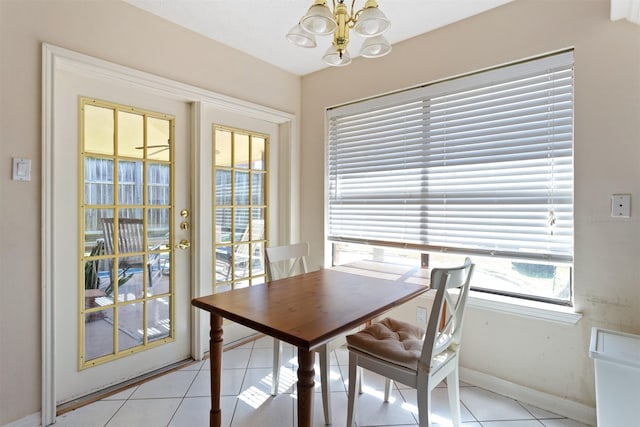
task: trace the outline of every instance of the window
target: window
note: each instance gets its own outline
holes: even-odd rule
[[[473,285],[476,289],[567,304],[571,301],[570,269],[573,257],[573,52],[564,52],[335,108],[328,111],[329,169],[328,240],[343,245],[335,253],[345,254],[347,243],[389,248],[402,248],[428,254],[472,255],[479,266]],[[542,277],[546,284],[531,286]]]
[[[169,242],[172,229],[170,218],[173,201],[172,183],[173,165],[172,161],[175,117],[99,100],[80,98],[81,145],[80,168],[83,186],[80,190],[80,267],[79,294],[83,300],[79,313],[80,346],[79,351],[79,367],[84,369],[149,348],[175,341],[175,330],[173,317],[175,292],[173,276],[170,271],[172,252]]]
[[[214,166],[215,174],[214,189],[215,211],[214,228],[216,281],[214,286],[215,293],[264,283],[265,279],[264,258],[264,248],[266,240],[267,189],[267,166],[266,155],[268,148],[268,136],[235,129],[214,126]]]

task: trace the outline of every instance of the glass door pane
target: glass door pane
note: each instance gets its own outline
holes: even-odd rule
[[[173,202],[173,149],[171,143],[174,118],[129,107],[90,99],[82,99],[81,104],[83,133],[82,144],[81,168],[84,185],[81,195],[81,244],[80,293],[84,301],[80,311],[80,367],[85,368],[142,350],[150,346],[172,341],[175,337],[172,317],[174,288],[171,272],[172,247],[170,241],[172,229],[171,214]]]
[[[265,279],[264,260],[264,249],[267,238],[266,222],[267,206],[266,192],[268,175],[268,167],[266,156],[268,141],[267,136],[248,131],[218,126],[214,126],[214,157],[213,161],[214,169],[214,240],[215,244],[214,257],[215,275],[214,292],[219,292],[264,283]]]

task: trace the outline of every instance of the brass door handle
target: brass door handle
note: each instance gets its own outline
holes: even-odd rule
[[[176,246],[176,248],[183,250],[188,249],[190,246],[190,242],[185,239],[182,239]]]

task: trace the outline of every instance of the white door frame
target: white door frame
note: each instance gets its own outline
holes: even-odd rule
[[[200,158],[201,145],[210,141],[210,129],[199,120],[203,104],[210,104],[222,109],[278,124],[280,129],[279,153],[287,155],[280,160],[278,208],[281,216],[278,240],[283,242],[296,240],[299,235],[299,209],[298,205],[299,183],[299,147],[297,121],[295,115],[160,77],[52,45],[43,42],[42,51],[42,138],[41,281],[42,311],[41,322],[42,344],[42,386],[41,425],[46,426],[55,422],[56,415],[55,376],[55,326],[53,272],[55,254],[53,250],[53,197],[54,101],[57,70],[68,70],[78,73],[89,73],[92,77],[127,85],[177,100],[193,104],[193,141],[191,165],[193,170],[192,183],[192,223],[194,231],[192,238],[192,275],[191,291],[193,298],[210,292],[211,257],[205,255],[211,251],[211,225],[207,219],[199,218],[197,214],[203,204],[202,193],[208,191],[211,181],[205,182],[202,171],[210,166],[211,159]],[[207,349],[208,317],[199,310],[192,309],[192,357],[200,361]]]

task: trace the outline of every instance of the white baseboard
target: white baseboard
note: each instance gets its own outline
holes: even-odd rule
[[[42,413],[38,412],[27,416],[23,418],[4,425],[3,427],[37,427],[41,426],[41,414]]]
[[[538,391],[482,373],[467,368],[459,367],[459,376],[461,381],[517,400],[537,407],[544,410],[581,422],[592,426],[596,426],[596,410],[595,408],[546,393]]]

